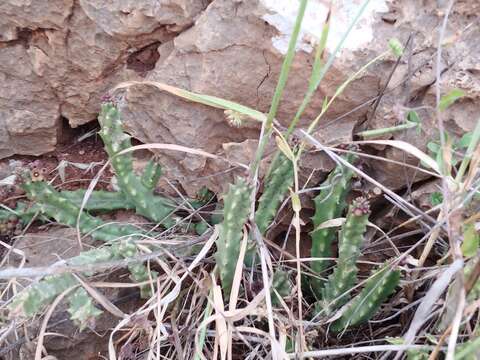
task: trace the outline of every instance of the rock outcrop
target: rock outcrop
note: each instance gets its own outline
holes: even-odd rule
[[[0,6],[0,158],[16,154],[41,154],[54,149],[63,122],[75,127],[95,119],[101,96],[122,81],[148,79],[235,101],[266,112],[274,90],[296,11],[296,4],[285,0],[158,0],[125,1],[76,0],[32,1],[4,0]],[[423,133],[419,135],[414,129],[392,135],[395,139],[405,139],[424,150],[427,140],[436,136],[435,99],[435,58],[439,29],[444,13],[438,1],[403,0],[372,0],[314,97],[302,120],[303,125],[307,124],[319,113],[325,96],[331,97],[342,82],[367,62],[388,49],[388,39],[395,37],[405,44],[410,36],[409,45],[375,111],[372,104],[384,87],[395,64],[395,57],[387,56],[350,84],[321,121],[315,136],[322,141],[333,145],[351,140],[356,129],[387,127],[402,122],[407,109],[416,108],[423,121]],[[232,155],[232,151],[251,151],[251,142],[258,138],[259,125],[248,121],[239,128],[229,126],[222,111],[184,101],[150,87],[134,86],[125,91],[122,106],[127,126],[132,135],[143,142],[171,143],[198,148],[230,158],[248,158],[251,153]],[[478,19],[472,2],[458,1],[450,15],[444,42],[441,85],[444,91],[456,87],[464,90],[468,95],[443,115],[447,128],[456,135],[472,129],[478,119],[480,88],[479,66],[476,61],[480,55],[480,31],[475,24]],[[277,118],[281,124],[287,125],[298,107],[306,90],[312,63],[312,49],[328,11],[327,0],[310,0],[297,53]],[[181,153],[161,152],[169,176],[191,193],[203,183],[214,189],[220,189],[233,173],[224,163]],[[363,1],[342,0],[332,10],[332,23],[327,55],[331,54]],[[395,164],[376,161],[369,163],[368,170],[388,187],[400,188],[416,174]],[[398,150],[375,146],[375,153],[396,161],[417,163]],[[328,167],[328,161],[314,159],[320,154],[310,154],[304,165],[312,169]]]

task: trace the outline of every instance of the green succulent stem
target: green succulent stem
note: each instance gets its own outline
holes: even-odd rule
[[[29,317],[33,316],[40,311],[44,306],[52,301],[58,295],[68,289],[79,284],[73,275],[69,273],[62,273],[64,274],[50,275],[45,277],[41,280],[25,289],[17,296],[10,306],[11,316],[24,316]],[[67,264],[73,266],[84,266],[96,263],[109,261],[118,258],[112,247],[104,247],[83,252],[79,255],[66,261]]]
[[[358,270],[356,266],[356,262],[360,254],[360,249],[362,244],[368,221],[368,216],[370,212],[368,202],[362,198],[358,198],[350,205],[346,220],[341,229],[339,240],[339,254],[337,264],[321,292],[324,309],[327,313],[347,302],[349,298],[345,295],[355,284]]]
[[[381,136],[386,134],[390,134],[396,132],[403,131],[412,128],[419,127],[419,124],[411,121],[407,121],[403,124],[397,125],[398,126],[377,129],[367,130],[357,133],[356,135],[362,138],[366,139],[368,138]]]
[[[339,332],[349,327],[358,325],[370,319],[378,309],[383,302],[393,293],[400,280],[400,272],[391,268],[391,264],[386,264],[379,269],[369,278],[361,292],[347,305],[345,310],[340,318],[333,323],[330,329],[335,332]]]
[[[10,306],[11,316],[20,316],[31,317],[41,311],[43,307],[49,303],[58,295],[68,289],[79,284],[76,278],[70,273],[64,273],[62,274],[46,276],[41,280],[25,289],[21,292]],[[77,267],[88,267],[88,265],[122,259],[134,259],[138,252],[136,245],[131,240],[124,240],[111,243],[105,246],[95,249],[82,252],[77,256],[66,260],[66,265]],[[85,301],[90,298],[84,294],[74,293],[68,296],[71,303],[70,311],[73,320],[78,320],[82,328],[88,318],[89,320],[99,314],[98,309],[94,308],[91,300]],[[153,271],[149,271],[142,263],[131,263],[128,267],[131,273],[132,280],[136,282],[143,282],[147,280],[151,277],[155,278],[158,275]],[[147,285],[140,287],[142,297],[147,298],[150,294],[150,287]],[[92,275],[92,271],[85,271],[84,275]]]
[[[77,227],[77,218],[79,228],[81,233],[90,235],[95,239],[107,242],[116,240],[123,237],[130,237],[141,233],[138,228],[131,225],[121,225],[110,223],[105,223],[100,219],[90,215],[84,211],[80,212],[80,208],[47,183],[42,181],[33,181],[26,180],[22,187],[26,192],[30,200],[34,201],[43,215],[54,219],[59,223],[73,227]]]
[[[282,154],[278,155],[278,160],[271,169],[268,176],[265,180],[264,191],[260,198],[257,210],[255,214],[255,221],[261,234],[265,234],[268,228],[272,222],[278,210],[281,203],[289,189],[292,185],[294,180],[294,169],[292,161]]]
[[[340,217],[347,206],[346,201],[346,197],[350,189],[351,180],[354,172],[339,163],[334,170],[321,185],[322,191],[314,198],[315,212],[312,220],[314,228],[310,235],[312,240],[311,255],[312,258],[333,258],[332,245],[336,237],[336,230],[332,227],[317,229],[325,222]],[[331,263],[326,260],[311,261],[312,272],[320,276],[328,267]],[[324,281],[320,278],[312,278],[311,283],[311,287],[317,299],[321,297],[321,290],[324,285]],[[347,155],[345,159],[351,164],[355,159],[355,155]]]
[[[152,192],[155,188],[162,174],[162,171],[161,166],[152,159],[147,163],[147,164],[144,169],[141,177],[141,181],[144,186]]]
[[[251,189],[243,179],[237,179],[236,184],[231,184],[229,190],[224,198],[224,218],[220,226],[220,232],[216,243],[217,249],[215,256],[216,261],[219,271],[223,289],[227,297],[230,293],[236,266],[239,257],[242,238],[242,229],[247,220],[250,208]]]
[[[70,319],[79,326],[81,332],[88,324],[102,313],[102,311],[95,307],[93,303],[93,300],[83,288],[78,288],[76,291],[68,296],[69,306],[67,310],[70,315]]]
[[[117,176],[118,184],[122,192],[129,203],[133,204],[137,213],[153,221],[166,225],[167,227],[172,225],[172,221],[169,218],[173,211],[171,207],[165,206],[164,202],[153,196],[153,189],[161,174],[161,170],[159,166],[151,162],[147,166],[142,177],[140,178],[136,176],[133,170],[133,158],[131,152],[121,153],[131,147],[130,136],[123,132],[119,111],[113,103],[106,103],[102,105],[101,112],[98,119],[101,126],[100,135],[104,143],[105,149]]]

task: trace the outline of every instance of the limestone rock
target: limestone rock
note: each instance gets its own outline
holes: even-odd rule
[[[2,85],[0,89],[0,159],[14,154],[26,154],[37,155],[54,150],[56,143],[57,126],[60,115],[60,107],[54,92],[46,82],[33,71],[28,51],[22,44],[0,48],[0,81]]]
[[[183,32],[173,40],[173,44],[160,46],[160,59],[155,69],[148,75],[147,79],[181,87],[200,93],[222,97],[267,112],[283,59],[281,52],[272,40],[279,32],[262,18],[269,11],[262,1],[236,2],[228,0],[215,0],[200,16],[193,27]],[[236,142],[240,143],[249,138],[258,138],[258,123],[246,121],[239,129],[229,127],[222,111],[184,101],[150,87],[135,87],[127,89],[123,111],[129,128],[135,137],[145,142],[173,143],[200,148],[212,152],[223,153],[222,144]],[[294,62],[290,78],[277,117],[283,125],[287,126],[301,102],[308,83],[311,69],[311,53],[299,51]],[[200,187],[203,181],[192,183],[193,173],[199,178],[222,170],[212,166],[212,160],[194,161],[180,153],[174,154],[169,153],[162,156],[172,177],[195,188]],[[330,119],[347,111],[355,103],[361,103],[378,92],[378,78],[368,74],[353,83],[339,99],[338,104],[326,116]],[[308,124],[320,111],[324,95],[332,96],[336,89],[357,64],[342,62],[343,68],[334,67],[332,72],[328,74],[305,114],[303,124]],[[325,125],[323,131],[336,129],[337,138],[350,139],[355,118],[347,116],[342,123],[345,132],[339,131],[338,124]],[[217,190],[225,178],[212,176],[208,178],[208,185]],[[356,116],[366,113],[365,109]]]
[[[75,0],[5,0],[0,3],[0,12],[2,20],[5,19],[11,24],[19,28],[27,28],[33,30],[41,28],[46,29],[60,29],[64,27],[65,23],[71,12]]]
[[[113,0],[106,1],[102,0],[80,0],[81,5],[86,14],[102,28],[105,33],[114,36],[132,36],[151,33],[156,29],[160,27],[167,27],[172,30],[177,31],[191,24],[196,16],[202,10],[206,7],[207,1],[201,0],[162,0],[158,1],[144,0],[129,0],[125,1]]]
[[[3,85],[0,91],[0,158],[16,154],[38,155],[54,150],[61,124],[60,118],[64,117],[73,128],[95,119],[99,109],[101,96],[116,84],[126,80],[139,80],[154,67],[159,57],[157,50],[159,45],[172,39],[180,29],[192,23],[196,14],[206,6],[205,2],[184,0],[155,2],[131,3],[127,4],[123,1],[83,1],[79,3],[72,0],[36,1],[7,0],[0,3],[0,77]],[[143,13],[148,24],[143,30],[128,29],[131,23],[114,22],[114,18],[122,19],[122,12]]]
[[[74,128],[96,118],[101,96],[121,81],[148,79],[239,102],[264,112],[268,111],[297,9],[297,3],[285,0],[161,0],[155,1],[107,0],[43,0],[33,1],[5,0],[0,5],[0,77],[5,85],[0,91],[0,158],[13,154],[41,154],[54,148],[61,116]],[[424,150],[428,139],[437,136],[437,121],[432,108],[435,104],[435,54],[444,5],[434,1],[406,0],[376,0],[370,2],[323,81],[301,120],[301,126],[307,125],[318,115],[325,97],[331,98],[342,83],[368,61],[388,49],[388,40],[396,36],[404,45],[412,34],[410,43],[375,111],[372,104],[383,88],[396,62],[395,56],[388,56],[374,65],[352,82],[320,121],[314,136],[327,146],[349,142],[357,130],[388,127],[402,122],[408,109],[416,109],[423,121],[423,133],[417,134],[414,129],[386,136],[395,139],[403,139]],[[259,124],[248,120],[239,128],[232,128],[226,121],[222,111],[182,100],[152,88],[135,86],[127,90],[121,104],[128,129],[139,141],[177,144],[227,156],[224,144],[231,144],[241,159],[245,141],[258,139]],[[475,3],[458,0],[449,18],[442,58],[442,88],[444,92],[456,87],[464,90],[468,95],[442,114],[446,128],[457,136],[472,129],[477,120],[480,81],[478,65],[474,60],[480,56],[479,28],[471,25],[476,21]],[[313,46],[321,31],[321,25],[328,12],[328,0],[310,0],[288,83],[276,118],[282,126],[288,126],[307,88],[313,59]],[[160,154],[169,178],[193,193],[203,184],[219,191],[232,173],[226,162],[171,151]],[[354,0],[341,0],[332,9],[332,23],[325,61],[334,49],[363,2]],[[392,190],[405,186],[405,180],[414,181],[422,178],[417,171],[408,172],[400,165],[370,160],[368,171]],[[367,148],[386,158],[415,165],[419,163],[399,151],[384,146]],[[326,160],[316,161],[313,152],[306,163],[317,164],[325,170]]]

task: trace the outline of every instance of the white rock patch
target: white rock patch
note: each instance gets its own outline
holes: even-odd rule
[[[268,12],[262,18],[278,30],[280,34],[272,38],[273,45],[280,53],[285,54],[288,48],[288,42],[292,32],[299,5],[299,0],[260,0]],[[302,25],[299,42],[297,44],[297,50],[311,52],[314,44],[318,41],[321,35],[322,27],[328,12],[328,0],[309,0]],[[388,11],[387,0],[370,0],[361,17],[343,45],[343,49],[352,51],[360,48],[365,44],[373,40],[373,26],[376,13]],[[364,0],[338,0],[334,6],[332,16],[327,48],[330,52],[334,50],[364,3]]]

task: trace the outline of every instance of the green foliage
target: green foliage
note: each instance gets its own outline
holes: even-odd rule
[[[242,237],[242,230],[243,226],[247,220],[250,208],[250,202],[251,190],[247,183],[241,179],[237,179],[236,183],[230,186],[229,190],[224,198],[224,218],[221,224],[219,236],[216,243],[217,251],[215,255],[216,261],[219,271],[223,289],[226,295],[230,293],[236,266],[239,256]]]
[[[434,206],[440,205],[443,201],[443,197],[442,193],[438,192],[433,192],[430,196],[430,203]]]
[[[164,202],[153,196],[153,189],[161,173],[160,167],[151,161],[145,170],[142,178],[137,177],[133,170],[133,163],[131,151],[120,155],[119,153],[128,149],[131,147],[130,137],[123,132],[122,125],[120,118],[120,113],[113,103],[107,103],[102,105],[101,112],[98,118],[101,128],[99,133],[104,143],[106,151],[117,176],[118,184],[126,199],[134,206],[137,213],[154,221],[168,226],[173,225],[169,217],[172,213],[172,209],[164,204]]]
[[[136,227],[129,225],[118,226],[117,224],[105,223],[99,218],[90,215],[84,211],[80,212],[80,208],[68,199],[63,196],[50,185],[43,181],[37,181],[33,182],[26,178],[23,187],[29,198],[34,201],[44,215],[55,220],[60,223],[72,227],[76,227],[78,217],[78,225],[81,232],[89,235],[96,239],[107,242],[112,241],[125,236],[131,236],[140,233]]]
[[[78,285],[78,283],[74,276],[68,273],[47,276],[38,282],[30,286],[20,293],[10,307],[13,313],[19,316],[23,316],[30,317],[41,311],[44,306],[52,301],[57,296],[64,291],[71,287]],[[112,246],[108,246],[83,252],[79,255],[66,261],[67,265],[88,267],[88,265],[113,260],[118,257]]]
[[[475,336],[470,340],[460,345],[456,348],[455,355],[455,360],[478,360],[480,353],[480,333],[477,329]]]
[[[199,235],[201,235],[205,233],[209,228],[208,222],[202,221],[195,224],[195,232]]]
[[[10,307],[13,313],[19,316],[23,316],[30,317],[41,311],[44,306],[50,302],[61,293],[71,287],[79,284],[73,275],[66,273],[64,274],[54,275],[48,276],[41,280],[37,283],[30,286],[20,293]],[[103,247],[83,252],[79,255],[66,261],[67,265],[72,266],[85,268],[84,275],[91,275],[94,273],[88,270],[88,265],[92,265],[119,259],[133,259],[138,253],[136,245],[128,240],[123,241],[118,241]],[[149,271],[142,263],[132,263],[128,267],[131,273],[132,280],[136,282],[144,282],[151,278],[156,279],[157,273],[153,271]],[[86,323],[81,319],[87,320],[99,312],[91,307],[91,302],[87,302],[80,312],[75,314],[82,325]],[[151,295],[151,289],[149,285],[140,286],[142,297],[146,298]],[[81,302],[86,298],[82,295],[77,297],[74,302],[74,309],[79,310],[82,306]]]
[[[128,266],[128,271],[129,269],[131,275],[131,279],[135,282],[139,283],[147,281],[151,279],[155,280],[158,274],[153,271],[149,271],[145,265],[137,263],[138,264],[133,264]],[[140,286],[140,296],[144,299],[148,299],[152,294],[152,288],[150,284]]]
[[[131,276],[130,276],[133,281],[139,283],[147,281],[151,279],[155,279],[158,274],[154,271],[149,271],[147,267],[140,263],[133,263],[128,265],[128,269],[130,272]],[[138,250],[136,245],[130,240],[123,241],[114,243],[112,247],[112,251],[115,256],[119,258],[132,259],[138,254]],[[151,296],[151,286],[149,284],[140,286],[140,294],[142,298],[147,298]]]
[[[407,359],[408,360],[427,360],[429,359],[430,351],[425,349],[410,349],[406,351]]]
[[[68,296],[69,306],[67,310],[70,315],[71,320],[75,322],[79,327],[82,331],[88,324],[102,313],[102,311],[95,307],[93,303],[92,299],[83,288],[79,288],[72,294]]]
[[[361,292],[347,305],[340,318],[335,321],[331,326],[331,330],[335,332],[341,331],[350,326],[354,326],[366,321],[375,313],[383,302],[392,294],[399,282],[401,272],[391,269],[391,264],[387,264],[382,267],[369,278]]]
[[[206,205],[211,202],[215,194],[206,187],[202,187],[196,194],[196,196],[194,200],[190,200],[189,202],[190,204],[194,209],[198,209]]]
[[[272,304],[280,304],[279,295],[281,299],[291,294],[292,289],[291,284],[289,280],[289,273],[281,269],[277,269],[273,274],[272,287],[276,292],[272,292]]]
[[[255,220],[261,234],[265,234],[276,214],[281,203],[289,189],[292,186],[294,178],[293,165],[292,161],[286,157],[282,152],[278,156],[278,160],[273,163],[269,173],[265,180],[264,191],[260,198],[257,210],[255,214]]]
[[[480,279],[477,279],[477,280],[470,291],[467,300],[470,302],[475,301],[480,299]],[[466,278],[470,277],[474,270],[477,265],[478,267],[478,262],[480,262],[480,258],[475,258],[467,262],[464,268],[464,277]]]
[[[453,89],[447,94],[441,97],[440,101],[438,106],[441,111],[444,111],[456,101],[461,98],[465,96],[465,92],[459,89]]]
[[[162,174],[162,170],[160,165],[156,163],[152,158],[147,164],[145,168],[141,177],[141,181],[144,186],[151,191],[153,191],[159,180]]]
[[[368,221],[368,217],[370,213],[368,202],[364,198],[359,198],[352,203],[349,209],[346,220],[341,229],[339,240],[339,255],[336,267],[322,290],[322,303],[327,313],[348,301],[348,297],[343,295],[355,285],[357,271],[356,262],[361,252],[360,250]]]
[[[399,41],[399,40],[395,38],[391,38],[388,43],[389,46],[395,56],[398,57],[402,56],[404,50],[402,45]]]
[[[122,132],[118,110],[110,103],[103,106],[100,120],[102,127],[101,134],[111,161],[119,179],[122,192],[92,191],[82,211],[79,211],[85,195],[85,190],[59,192],[51,185],[40,179],[33,181],[29,174],[25,173],[22,187],[33,204],[29,206],[19,201],[13,215],[5,210],[0,211],[0,227],[3,220],[27,223],[38,213],[45,219],[50,218],[70,227],[78,227],[81,233],[90,235],[94,239],[109,242],[108,246],[85,252],[67,261],[69,265],[86,267],[85,274],[89,275],[93,272],[88,270],[88,265],[120,258],[133,259],[138,253],[137,246],[131,241],[144,235],[143,231],[132,225],[108,223],[92,215],[88,211],[109,211],[117,209],[134,209],[140,214],[159,223],[170,224],[173,220],[170,216],[175,207],[173,202],[152,193],[161,175],[161,167],[152,160],[148,163],[141,177],[134,176],[131,153],[118,155],[119,152],[131,146],[129,137]],[[56,296],[69,288],[78,284],[74,276],[70,274],[61,274],[46,277],[23,291],[11,305],[12,313],[27,316],[32,316],[37,313]],[[83,327],[89,320],[98,315],[99,310],[94,307],[91,300],[82,288],[70,296],[70,305],[69,311],[73,320]],[[133,263],[128,266],[133,281],[142,282],[156,277],[156,273],[148,270],[142,263]],[[151,286],[141,286],[141,295],[145,297],[150,296]]]
[[[59,294],[72,287],[77,285],[78,283],[74,276],[70,274],[62,274],[60,275],[56,275],[48,276],[25,290],[18,295],[15,300],[10,306],[11,313],[20,316],[32,317],[41,310],[44,306],[52,301]]]
[[[474,223],[467,223],[469,224],[464,224],[463,229],[463,240],[461,248],[462,252],[465,257],[472,257],[476,255],[478,251],[480,243],[480,236],[477,231]]]
[[[451,158],[451,165],[456,166],[462,158],[461,153],[465,152],[469,145],[473,135],[472,131],[463,135],[461,139],[452,139],[451,152],[450,156]],[[440,143],[436,141],[432,141],[427,144],[427,148],[432,156],[436,159],[436,161],[440,166],[443,162],[443,156]],[[445,140],[448,141],[450,137],[449,134],[445,133]]]
[[[410,349],[406,350],[406,360],[428,360],[430,354],[430,350],[418,348],[412,348],[414,349]],[[390,344],[397,345],[404,345],[405,342],[403,338],[397,337],[392,338],[387,336],[386,339]],[[426,338],[428,339],[430,334],[426,334]]]
[[[37,203],[28,204],[27,202],[19,201],[16,208],[12,211],[0,208],[0,234],[11,235],[20,231],[22,227],[30,222],[37,215],[36,220],[47,221],[49,217],[43,211]],[[105,212],[123,209],[135,209],[135,206],[127,200],[121,192],[111,192],[100,190],[92,191],[83,209],[86,211]],[[77,190],[57,192],[60,196],[80,208],[84,198],[86,191],[82,189]],[[156,200],[172,210],[175,209],[175,204],[168,199],[155,195]],[[39,188],[44,185],[35,185]],[[31,186],[27,183],[26,187]],[[38,182],[41,184],[44,182]]]
[[[334,228],[327,228],[317,229],[320,225],[327,221],[340,217],[347,205],[345,200],[350,188],[350,184],[353,174],[351,170],[339,163],[334,170],[321,185],[322,189],[318,195],[314,198],[315,208],[315,213],[312,218],[314,229],[310,234],[312,239],[311,258],[327,258],[334,257],[331,248],[336,236],[336,232]],[[311,262],[312,271],[320,275],[329,265],[329,261],[321,260]],[[321,292],[324,282],[319,278],[312,279],[311,286],[316,296],[321,298]],[[347,155],[346,160],[350,163],[354,161],[354,156]]]
[[[88,200],[84,207],[85,211],[111,211],[119,209],[134,209],[134,206],[126,200],[122,193],[118,192],[111,192],[98,190],[92,192],[88,198]],[[80,190],[70,191],[62,191],[61,193],[62,197],[66,198],[79,207],[81,205],[85,195],[85,190],[81,189]]]

